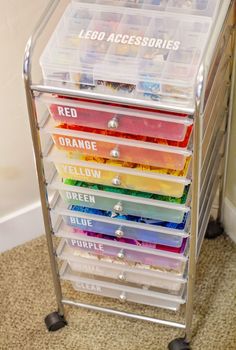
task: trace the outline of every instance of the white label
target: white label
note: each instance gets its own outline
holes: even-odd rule
[[[90,250],[99,251],[104,251],[103,245],[98,243],[82,241],[75,239],[71,239],[70,241],[72,246],[74,247],[86,249]]]
[[[64,106],[57,106],[57,108],[59,116],[71,118],[77,118],[78,114],[77,116],[77,110],[74,108],[72,108]]]
[[[81,149],[97,151],[97,143],[94,141],[86,140],[75,138],[63,137],[65,136],[60,136],[58,140],[59,140],[59,144],[64,147],[76,148]]]
[[[67,191],[66,194],[67,199],[76,201],[90,203],[94,203],[94,204],[96,203],[95,198],[96,197],[91,195],[78,193],[74,192],[71,192]]]
[[[168,40],[158,38],[138,36],[118,33],[108,33],[95,31],[87,30],[82,29],[79,34],[79,38],[89,40],[105,41],[111,43],[128,45],[154,48],[170,50],[176,51],[179,50],[181,44],[180,41]]]
[[[93,221],[88,219],[83,218],[71,217],[70,216],[70,221],[72,225],[93,227]]]
[[[103,274],[103,270],[96,266],[90,265],[86,265],[80,264],[79,266],[79,270],[84,271],[82,272],[94,273],[98,273]]]
[[[84,168],[74,167],[76,166],[63,165],[63,170],[66,174],[67,173],[74,175],[77,175],[81,177],[91,177],[100,179],[101,177],[101,171],[94,169]]]
[[[101,287],[93,284],[83,283],[84,282],[80,282],[76,283],[76,285],[79,289],[91,291],[98,292],[102,292],[102,291]]]

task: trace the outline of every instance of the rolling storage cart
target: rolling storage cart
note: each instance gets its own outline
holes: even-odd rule
[[[225,0],[81,0],[61,1],[55,0],[50,2],[26,48],[24,64],[24,77],[48,247],[58,307],[58,311],[47,316],[45,320],[48,330],[54,331],[65,326],[64,304],[179,328],[186,335],[169,343],[170,350],[190,350],[195,274],[198,259],[205,234],[211,239],[223,232],[221,203],[224,195],[228,145],[232,110],[233,87],[231,83],[235,68],[234,56],[236,12],[235,1]],[[156,318],[69,300],[62,293],[61,280],[70,281],[77,292],[84,292],[169,310],[174,313],[185,306],[185,322]],[[219,192],[219,208],[217,218],[210,221],[213,200]]]

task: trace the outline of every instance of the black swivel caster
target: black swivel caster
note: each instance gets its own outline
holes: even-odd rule
[[[208,225],[205,236],[206,239],[212,240],[220,236],[224,233],[224,229],[222,224],[221,224],[219,220],[215,220],[211,218]]]
[[[54,332],[66,326],[67,324],[66,319],[65,321],[64,316],[61,316],[58,312],[54,312],[45,317],[45,323],[48,330],[48,331],[53,332]]]
[[[185,338],[178,338],[174,340],[169,343],[168,348],[170,350],[191,350],[190,345],[190,344],[185,341]]]

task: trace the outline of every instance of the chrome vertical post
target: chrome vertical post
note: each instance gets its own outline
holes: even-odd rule
[[[197,251],[198,234],[199,224],[199,207],[200,185],[201,161],[201,138],[202,132],[201,117],[203,105],[204,89],[205,80],[203,65],[200,68],[197,80],[197,87],[195,101],[195,106],[196,106],[194,118],[193,143],[193,157],[192,180],[192,195],[191,218],[190,248],[189,253],[189,268],[187,294],[187,298],[185,314],[186,334],[185,339],[188,344],[191,340],[192,334],[193,306],[194,297],[195,277],[196,273]]]
[[[64,307],[62,301],[62,294],[57,264],[54,252],[52,233],[52,226],[49,209],[49,205],[43,163],[41,148],[41,146],[38,135],[38,131],[37,114],[34,94],[31,88],[31,64],[33,47],[44,26],[49,19],[58,1],[52,0],[47,9],[47,18],[45,18],[45,14],[40,20],[35,32],[34,36],[30,38],[27,44],[25,52],[23,70],[24,80],[26,95],[30,124],[35,156],[39,187],[40,195],[41,199],[43,216],[46,233],[47,243],[49,254],[56,298],[58,306],[58,311],[60,315],[64,316]]]

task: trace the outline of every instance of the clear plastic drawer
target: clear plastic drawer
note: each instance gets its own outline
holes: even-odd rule
[[[109,130],[136,135],[140,135],[150,137],[170,140],[179,142],[184,141],[188,128],[192,125],[193,120],[188,118],[188,115],[174,114],[141,109],[134,109],[122,107],[115,105],[100,103],[85,102],[85,101],[60,98],[52,98],[44,96],[45,97],[40,97],[39,102],[41,101],[46,104],[51,115],[57,124],[67,124],[69,127],[80,126],[95,128],[105,130]]]
[[[91,157],[80,157],[80,159],[71,159],[67,157],[53,148],[48,155],[44,158],[46,162],[53,162],[59,174],[62,178],[67,178],[79,181],[90,182],[115,187],[154,193],[166,196],[176,197],[178,198],[182,197],[186,186],[191,183],[190,176],[191,172],[190,159],[187,160],[185,167],[182,171],[173,171],[166,169],[162,169],[138,164],[122,162]]]
[[[132,283],[155,287],[168,290],[173,292],[178,293],[183,289],[186,283],[186,278],[183,276],[174,276],[170,273],[163,273],[149,269],[143,269],[140,267],[131,267],[124,263],[120,262],[114,263],[112,259],[105,261],[100,260],[95,257],[94,259],[83,257],[83,255],[74,257],[73,253],[73,249],[69,246],[62,240],[57,250],[57,256],[61,259],[67,261],[70,267],[73,271],[97,276],[101,276],[105,277],[122,282]]]
[[[150,246],[158,244],[164,246],[171,251],[171,247],[172,247],[179,251],[184,243],[184,239],[189,236],[190,215],[185,215],[183,222],[178,224],[139,217],[121,215],[95,209],[80,207],[68,207],[72,210],[67,210],[56,206],[53,210],[56,214],[61,215],[65,224],[74,235],[79,234],[83,230],[103,235],[102,234],[120,239],[129,239],[131,240],[147,242]]]
[[[136,141],[134,135],[132,140],[129,134],[118,134],[120,137],[106,135],[106,132],[99,130],[82,128],[76,131],[59,127],[57,128],[48,129],[58,150],[66,152],[70,152],[71,157],[76,158],[82,154],[90,156],[101,157],[108,159],[114,159],[120,161],[136,163],[139,162],[146,165],[175,170],[181,170],[185,167],[186,161],[192,154],[190,142],[191,128],[186,136],[187,140],[182,143],[178,143],[179,147],[169,145],[167,140],[158,140],[152,139],[147,142],[141,140],[145,138],[136,136],[137,140]],[[112,135],[116,134],[118,133],[111,132]]]
[[[106,278],[102,278],[97,276],[96,279],[88,278],[86,275],[78,273],[74,275],[69,266],[65,264],[61,270],[61,278],[63,279],[72,281],[74,288],[78,291],[95,294],[107,297],[118,299],[122,302],[129,301],[152,306],[159,307],[172,310],[178,310],[181,304],[185,304],[185,296],[183,295],[177,296],[162,292],[158,289],[154,287],[150,287],[144,286],[140,288],[135,288],[132,284],[128,284],[124,285],[119,283],[115,283],[109,282]]]
[[[65,227],[61,227],[63,228],[56,231],[56,235],[60,237],[66,237],[68,245],[74,248],[74,255],[80,255],[81,251],[88,253],[89,255],[113,257],[114,261],[122,261],[128,264],[139,264],[153,266],[158,270],[177,273],[175,274],[181,274],[184,272],[186,265],[189,244],[186,240],[179,249],[165,246],[160,246],[159,249],[154,247],[150,244],[145,246],[145,244],[141,245],[120,242],[119,240],[115,240],[110,237],[102,238],[97,234],[98,237],[92,233],[81,231],[82,230],[76,232],[72,230],[69,230]],[[179,251],[177,253],[171,251]]]
[[[68,205],[75,205],[104,210],[124,215],[130,215],[144,217],[157,220],[168,221],[175,223],[181,223],[183,220],[186,213],[190,210],[189,206],[191,194],[189,188],[187,187],[183,197],[179,199],[170,197],[166,197],[138,191],[132,191],[119,189],[115,189],[112,187],[91,184],[67,179],[65,183],[55,180],[50,186],[50,188],[57,190],[64,202]]]

